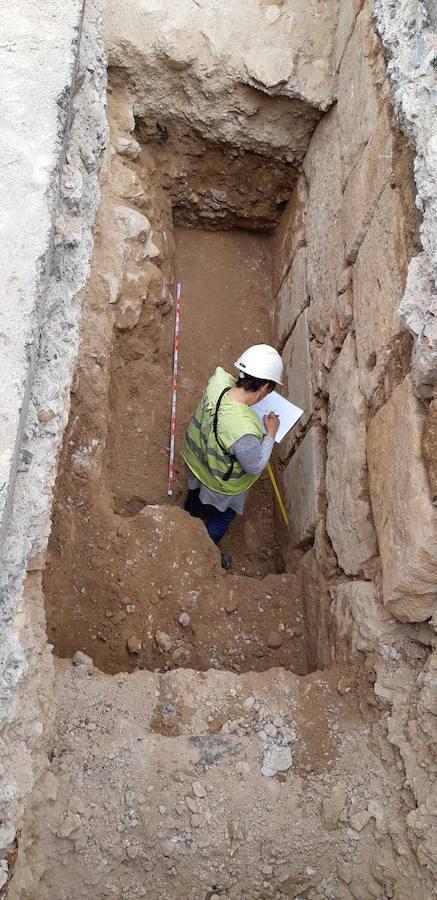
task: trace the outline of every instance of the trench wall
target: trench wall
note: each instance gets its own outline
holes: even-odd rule
[[[335,53],[338,78],[337,101],[316,127],[296,185],[276,234],[274,332],[285,362],[287,393],[306,411],[300,425],[280,450],[279,469],[291,519],[288,545],[284,548],[289,567],[303,572],[307,631],[311,662],[315,667],[367,657],[377,671],[375,693],[390,705],[390,739],[398,749],[406,769],[406,787],[412,787],[417,807],[408,822],[410,837],[423,864],[436,865],[425,830],[432,827],[427,797],[434,789],[423,773],[435,752],[435,709],[427,693],[436,676],[435,631],[437,555],[437,516],[433,478],[433,426],[435,382],[431,383],[433,303],[423,285],[431,285],[434,247],[429,238],[433,213],[424,201],[425,163],[414,156],[404,104],[412,114],[413,84],[396,69],[394,97],[385,51],[376,29],[373,3],[344,3],[340,7]],[[411,638],[409,668],[398,672],[396,687],[386,671],[386,659],[397,656],[396,641]],[[385,5],[380,4],[379,20],[393,40]],[[423,60],[423,75],[428,87],[436,81]],[[429,22],[421,7],[415,24],[419,29]],[[413,43],[413,23],[402,31]],[[428,113],[423,103],[415,106],[425,121]],[[416,58],[413,89],[419,94]],[[434,42],[432,33],[424,37],[425,44]],[[427,168],[428,197],[431,176]]]
[[[25,885],[31,866],[33,878],[44,862],[32,857],[32,838],[28,830],[21,836],[24,813],[38,817],[38,808],[49,791],[48,760],[53,724],[53,668],[45,631],[45,621],[40,582],[50,524],[51,501],[58,451],[68,414],[71,377],[78,346],[81,289],[86,279],[92,248],[92,225],[99,197],[97,173],[106,134],[104,110],[105,71],[100,32],[100,6],[78,0],[67,5],[55,2],[43,11],[25,0],[4,9],[1,47],[3,80],[1,193],[2,197],[2,268],[3,290],[1,333],[1,395],[0,514],[1,518],[0,573],[0,894],[11,877],[19,848],[21,865],[16,890]]]

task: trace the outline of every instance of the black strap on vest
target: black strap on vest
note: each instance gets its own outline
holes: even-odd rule
[[[226,387],[221,393],[218,399],[214,414],[213,427],[215,438],[221,450],[229,457],[231,461],[229,469],[221,479],[226,482],[231,478],[236,458],[224,445],[220,439],[218,433],[218,415],[221,403],[224,396],[227,392],[231,390],[231,387]]]

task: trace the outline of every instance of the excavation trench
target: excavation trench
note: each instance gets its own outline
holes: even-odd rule
[[[120,138],[124,104],[123,88],[114,83],[111,96],[112,140],[120,154],[109,153],[102,179],[102,202],[92,273],[85,300],[81,350],[57,484],[45,586],[49,636],[58,655],[70,658],[78,649],[88,653],[103,672],[184,667],[259,671],[279,665],[303,675],[308,669],[300,580],[285,570],[277,529],[285,528],[276,514],[271,484],[265,473],[253,489],[244,516],[237,519],[220,548],[234,557],[230,575],[220,568],[220,558],[202,523],[182,511],[186,487],[180,449],[184,430],[208,379],[218,364],[233,372],[233,362],[247,345],[272,341],[273,271],[272,209],[278,221],[284,202],[284,171],[292,178],[290,167],[259,157],[261,176],[254,201],[247,183],[240,184],[241,159],[233,169],[224,149],[214,148],[212,169],[209,149],[202,158],[197,144],[192,154],[197,182],[196,202],[181,199],[179,178],[168,179],[182,163],[161,140],[163,126],[149,139],[142,119],[132,139]],[[171,502],[166,495],[174,318],[174,282],[183,285],[177,417],[176,484]],[[208,203],[221,193],[224,182],[232,184],[232,214],[212,214]],[[146,237],[138,233],[137,211],[151,220],[154,230]],[[187,170],[193,137],[183,142],[184,183],[191,184]],[[116,277],[106,274],[119,254],[121,289],[114,287]],[[114,230],[114,219],[128,231],[128,238]],[[178,620],[184,611],[190,618],[185,628]],[[246,218],[249,228],[234,227]]]

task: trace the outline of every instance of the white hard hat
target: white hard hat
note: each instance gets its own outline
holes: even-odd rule
[[[283,369],[283,365],[281,357],[277,350],[271,346],[263,344],[259,344],[249,348],[239,357],[235,363],[235,367],[242,372],[257,378],[273,381],[282,386]]]

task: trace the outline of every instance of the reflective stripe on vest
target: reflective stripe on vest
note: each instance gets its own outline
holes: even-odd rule
[[[224,388],[234,386],[236,382],[234,378],[219,367],[210,380],[206,391],[188,427],[182,449],[182,456],[192,472],[205,486],[216,492],[235,495],[247,491],[259,477],[247,474],[236,459],[230,479],[224,482],[223,478],[229,470],[232,456],[224,453],[215,438],[213,426],[214,414],[217,401]],[[229,448],[244,435],[253,434],[261,440],[263,435],[262,427],[259,418],[246,404],[230,400],[226,393],[222,400],[218,416],[218,432],[220,440],[224,447]]]

